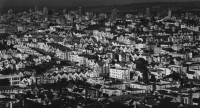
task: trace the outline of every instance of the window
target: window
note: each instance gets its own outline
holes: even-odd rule
[[[19,80],[19,77],[13,77],[12,80]]]
[[[13,82],[13,84],[19,84],[18,80],[17,82]]]
[[[184,99],[186,104],[188,104],[188,99],[186,98]]]

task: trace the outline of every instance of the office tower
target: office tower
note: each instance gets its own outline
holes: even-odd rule
[[[78,19],[81,23],[82,19],[82,7],[79,7],[78,12]]]
[[[150,8],[146,8],[145,15],[147,17],[151,16],[150,15]]]
[[[168,11],[168,17],[172,17],[172,10],[170,8]]]
[[[188,11],[185,15],[185,18],[188,19],[189,18],[189,14]]]
[[[117,9],[113,9],[111,15],[111,20],[116,20],[117,18],[117,14],[118,10]]]
[[[63,10],[63,15],[65,16],[67,13],[66,9]]]
[[[99,16],[100,19],[104,19],[107,18],[106,13],[100,13]]]
[[[32,13],[33,12],[32,9],[29,9],[29,13]]]
[[[161,13],[159,12],[158,11],[156,16],[159,17],[161,16]]]
[[[39,11],[39,7],[37,6],[35,6],[35,12],[38,12]]]
[[[8,14],[12,14],[13,12],[12,8],[11,10],[10,8],[8,11]]]
[[[46,7],[43,8],[43,13],[44,15],[48,15],[48,8]]]

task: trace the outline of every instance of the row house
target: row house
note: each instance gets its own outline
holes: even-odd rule
[[[11,86],[3,86],[5,87],[1,87],[0,90],[0,94],[7,93],[5,94],[10,94],[10,98],[14,98],[15,97],[14,94],[19,93],[23,93],[25,90],[24,88],[18,88]],[[27,90],[29,89],[26,89],[26,91]],[[5,107],[4,106],[4,108],[5,108]]]
[[[181,94],[177,93],[180,91],[176,90],[176,91],[168,89],[169,90],[159,90],[154,92],[158,95],[164,96],[162,97],[167,98],[171,98],[171,102],[176,102],[174,103],[179,102],[184,102],[182,103],[189,105],[187,104],[191,104],[190,103],[191,96],[187,93],[189,92],[182,92]],[[193,102],[193,98],[194,99],[200,95],[198,94],[200,94],[198,90],[194,90],[193,92],[192,90],[192,101],[191,101],[193,106],[194,104],[195,106],[195,102]]]
[[[121,83],[123,84],[118,83],[120,84],[113,84],[107,85],[109,89],[110,88],[122,90],[125,90],[126,88],[126,84]],[[106,86],[106,85],[105,84],[105,86]]]
[[[61,71],[66,72],[72,72],[73,73],[78,71],[79,73],[80,69],[80,68],[73,66],[64,66],[61,70]]]
[[[120,42],[122,42],[126,44],[131,44],[132,43],[130,39],[129,38],[131,37],[127,36],[122,36],[122,35],[118,37],[117,36],[117,41]]]
[[[123,90],[114,89],[104,88],[102,89],[102,93],[107,94],[109,96],[115,95],[118,96],[125,94],[121,91]]]
[[[84,57],[82,57],[77,54],[72,54],[74,55],[70,55],[70,61],[73,62],[78,62],[79,65],[83,65],[85,62],[84,61]]]
[[[96,69],[97,73],[99,73],[100,76],[108,76],[110,72],[110,64],[107,62],[102,62],[104,61],[100,62],[96,62],[96,64],[94,68],[95,71]]]
[[[189,66],[189,71],[188,73],[186,68],[185,71],[185,72],[188,78],[191,79],[200,79],[200,66],[198,65],[192,65],[194,66]]]
[[[24,77],[21,81],[21,84],[26,85],[24,86],[31,85],[32,85],[36,83],[36,77],[32,75],[33,76],[28,77]]]
[[[119,61],[122,62],[129,62],[130,60],[130,56],[132,56],[128,53],[120,53],[119,55],[118,53]]]
[[[126,94],[141,94],[148,93],[146,89],[142,89],[134,88],[127,88],[125,91]]]
[[[111,39],[115,36],[111,33],[109,32],[97,31],[98,30],[94,31],[93,30],[93,34],[96,38],[97,36],[97,41],[99,41],[102,37],[106,37]]]
[[[130,88],[135,89],[139,89],[146,90],[147,92],[147,90],[151,91],[152,89],[152,85],[145,85],[136,83],[132,83],[127,86]]]
[[[87,43],[93,43],[97,42],[95,38],[93,37],[82,37],[80,40],[81,45],[82,44]]]
[[[87,73],[89,74],[89,78],[98,78],[100,75],[98,71],[97,73],[97,71],[93,69],[94,70],[88,70]]]
[[[170,82],[164,83],[160,82],[162,83],[158,84],[155,85],[157,91],[158,90],[166,90],[170,88],[179,88],[180,86],[180,84],[178,83],[174,83]]]
[[[157,47],[157,44],[155,43],[147,43],[146,45],[146,49],[149,50],[154,50],[155,47]]]
[[[183,54],[185,53],[179,53],[173,52],[168,54],[171,55],[173,57],[177,57],[184,58],[184,59],[188,57],[188,54],[187,53]]]
[[[183,66],[181,65],[169,65],[168,67],[173,71],[179,73],[183,70]]]
[[[57,73],[47,74],[41,79],[40,77],[40,81],[42,82],[46,82],[44,80],[51,82],[51,83],[56,82],[60,79],[75,80],[79,80],[86,79],[92,76],[93,75],[89,72],[82,73],[82,72],[79,73],[75,72],[71,73],[73,72],[68,73],[64,72],[65,73]]]
[[[15,65],[15,69],[18,70],[24,68],[25,68],[25,64],[24,63],[20,61],[21,62],[19,62]]]
[[[132,46],[128,46],[124,45],[126,46],[112,46],[112,50],[115,51],[129,52],[133,52],[135,48]]]
[[[57,57],[59,57],[61,59],[67,59],[68,61],[69,58],[71,49],[68,48],[59,44],[50,43],[47,45],[48,44],[44,45],[46,44],[41,44],[39,47],[39,49],[43,49],[47,52],[55,53]]]
[[[87,64],[86,66],[90,68],[90,69],[94,69],[94,68],[96,64],[95,62],[97,61],[94,59],[88,59]]]
[[[49,84],[57,82],[52,78],[47,76],[43,77],[36,77],[36,84],[40,85],[41,84],[47,84],[48,83]]]
[[[137,49],[145,49],[146,48],[146,44],[140,43],[138,44],[136,44],[135,47]]]
[[[180,44],[173,44],[171,48],[176,51],[177,51],[181,50],[183,46]]]

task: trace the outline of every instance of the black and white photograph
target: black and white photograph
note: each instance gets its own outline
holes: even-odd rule
[[[0,0],[0,108],[200,108],[200,0]]]

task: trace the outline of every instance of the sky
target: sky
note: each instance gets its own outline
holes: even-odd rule
[[[137,3],[152,2],[181,2],[185,1],[183,2],[192,1],[200,1],[200,0],[0,0],[0,8],[9,7],[17,7],[26,6],[26,7],[38,5],[47,6],[64,6],[68,7],[73,6],[90,6],[113,5],[120,5],[133,3]]]

